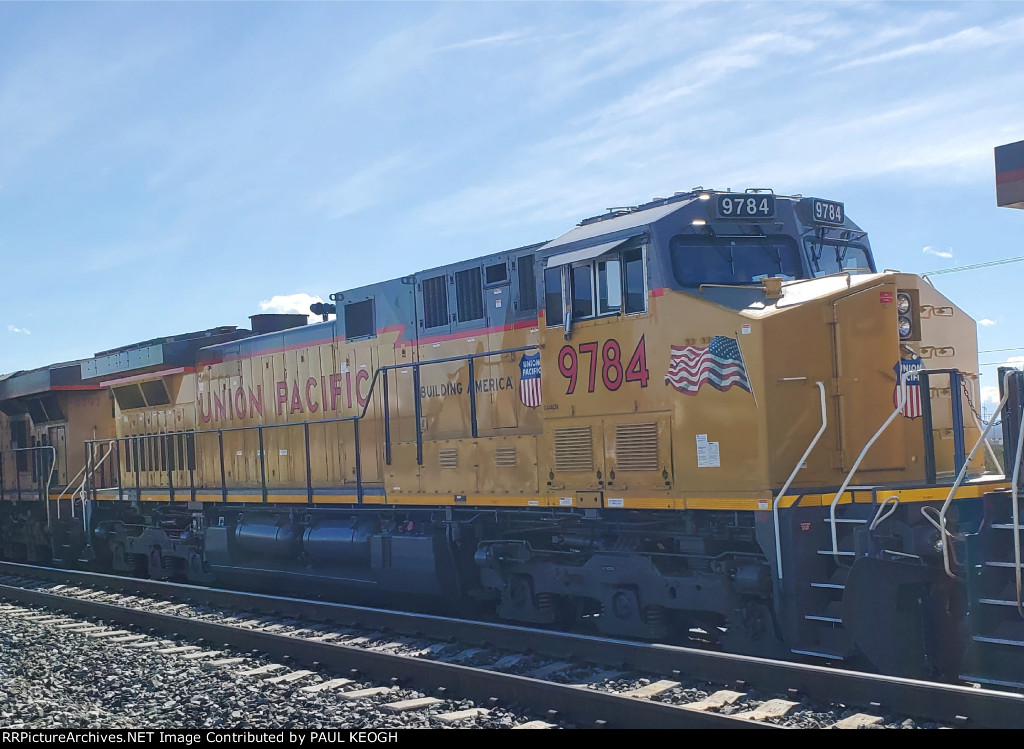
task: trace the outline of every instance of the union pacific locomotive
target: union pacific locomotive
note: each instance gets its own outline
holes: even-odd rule
[[[305,315],[256,315],[249,330],[222,327],[138,343],[82,360],[9,375],[0,381],[1,553],[11,559],[363,602],[492,615],[513,622],[588,628],[607,635],[709,645],[732,651],[1003,685],[1024,683],[1020,532],[1014,483],[1021,407],[1021,372],[1001,372],[1005,467],[989,448],[980,418],[976,324],[920,276],[877,270],[866,233],[846,217],[843,203],[756,190],[734,193],[699,188],[588,218],[559,238],[331,294],[333,320],[307,325]]]

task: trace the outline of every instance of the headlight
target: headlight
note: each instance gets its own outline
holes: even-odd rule
[[[900,291],[896,296],[897,310],[899,315],[905,315],[911,310],[911,300],[909,295]]]
[[[900,316],[898,323],[898,332],[901,340],[905,340],[910,337],[912,330],[912,322],[908,319]]]

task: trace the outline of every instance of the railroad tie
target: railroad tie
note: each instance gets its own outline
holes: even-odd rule
[[[750,711],[735,714],[734,717],[752,720],[764,720],[770,718],[775,718],[782,717],[800,703],[781,699],[773,699],[767,701]]]
[[[312,693],[339,688],[353,683],[353,679],[343,678],[338,678],[303,687],[298,691],[306,693]]]
[[[524,675],[530,678],[541,679],[547,678],[554,674],[565,670],[574,666],[574,664],[566,662],[557,662],[540,667],[532,671],[528,672]]]
[[[733,704],[739,699],[745,697],[745,693],[728,690],[720,690],[699,701],[693,703],[681,705],[679,707],[692,710],[703,711],[720,708],[728,704]]]
[[[131,634],[124,630],[106,630],[104,631],[86,632],[86,635],[91,638],[100,639]]]
[[[346,700],[352,701],[372,698],[372,697],[391,692],[393,688],[387,687],[375,687],[345,692],[336,693],[338,697]]]
[[[164,654],[176,654],[199,650],[201,649],[197,646],[191,645],[186,645],[184,646],[176,646],[161,648],[154,651],[155,653]]]
[[[120,644],[139,641],[147,639],[147,635],[139,634],[125,634],[125,635],[116,637],[111,639],[110,642]]]
[[[437,719],[446,724],[452,724],[463,721],[487,716],[489,711],[483,708],[472,708],[436,715]]]
[[[259,676],[285,667],[281,664],[272,663],[264,666],[240,672],[238,676]]]
[[[883,722],[883,718],[868,714],[858,713],[849,716],[837,722],[831,728],[842,729],[854,729],[879,724]]]
[[[440,699],[428,696],[426,697],[416,698],[388,703],[383,705],[384,708],[392,712],[400,713],[420,709],[442,703]]]
[[[644,699],[659,695],[673,688],[680,686],[680,682],[668,680],[660,680],[645,686],[621,693],[626,696]]]
[[[297,681],[308,676],[314,675],[315,671],[305,670],[298,670],[284,675],[266,679],[265,682],[271,684],[283,684]]]
[[[181,660],[198,660],[207,658],[211,658],[222,655],[222,651],[201,651],[199,652],[186,653],[181,656]]]
[[[209,665],[221,667],[243,663],[246,659],[243,657],[228,657],[215,660],[209,662]]]

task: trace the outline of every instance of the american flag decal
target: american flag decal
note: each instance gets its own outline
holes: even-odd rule
[[[705,381],[719,391],[726,391],[735,386],[752,393],[750,384],[740,350],[736,339],[722,336],[715,336],[707,347],[688,346],[682,347],[672,346],[670,363],[665,382],[684,394],[695,395]]]
[[[520,362],[520,397],[523,404],[531,408],[537,408],[541,403],[541,387],[540,352],[530,355],[522,355]]]
[[[894,368],[898,380],[893,392],[893,406],[895,407],[899,404],[900,384],[905,378],[906,398],[900,412],[904,416],[912,419],[922,416],[921,390],[919,382],[918,371],[923,368],[923,363],[920,357],[912,357],[907,359],[901,359]]]

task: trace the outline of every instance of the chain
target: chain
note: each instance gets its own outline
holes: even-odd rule
[[[966,379],[961,379],[961,387],[970,409],[981,424],[985,422],[984,421],[972,402],[971,396],[968,388]]]

